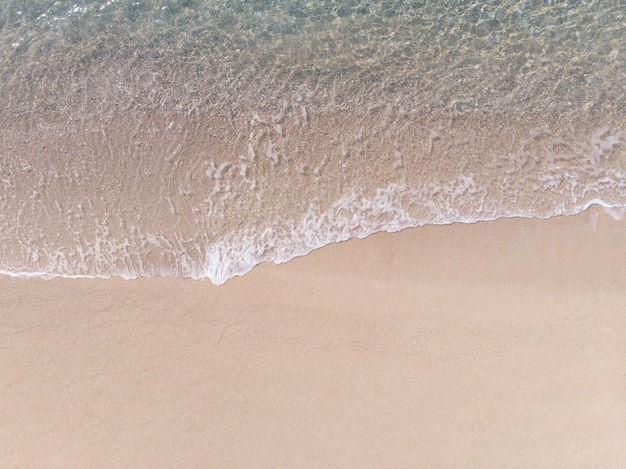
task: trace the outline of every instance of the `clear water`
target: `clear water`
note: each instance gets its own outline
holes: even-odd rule
[[[120,276],[131,278],[156,275],[207,278],[219,284],[265,261],[282,262],[332,242],[420,225],[487,220],[508,216],[543,217],[576,213],[595,203],[618,210],[626,205],[626,1],[330,1],[122,0],[92,1],[0,0],[0,123],[0,270],[9,275]]]

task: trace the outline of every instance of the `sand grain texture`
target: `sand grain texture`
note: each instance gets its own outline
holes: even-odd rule
[[[124,280],[0,279],[0,459],[3,467],[541,467],[619,467],[626,458],[626,288],[624,221],[617,222],[595,209],[574,217],[547,220],[502,220],[491,223],[420,228],[331,246],[281,266],[265,265],[218,288],[207,282],[165,279]]]

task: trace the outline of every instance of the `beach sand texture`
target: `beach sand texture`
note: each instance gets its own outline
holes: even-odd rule
[[[0,433],[0,467],[361,468],[622,468],[626,466],[626,216],[626,29],[624,0],[546,1],[296,0],[0,0]]]
[[[506,219],[469,225],[431,226],[332,245],[284,265],[263,264],[248,275],[217,287],[208,282],[181,279],[87,280],[0,278],[0,460],[3,467],[539,467],[620,467],[626,459],[626,287],[624,221],[615,221],[598,208],[578,215],[547,220]]]

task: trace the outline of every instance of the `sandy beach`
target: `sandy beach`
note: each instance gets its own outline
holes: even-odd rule
[[[598,208],[576,216],[544,220],[505,219],[488,223],[427,227],[333,245],[283,265],[265,265],[218,288],[205,281],[162,279],[124,280],[0,279],[0,458],[3,467],[540,467],[620,467],[626,459],[626,266],[625,221],[615,221]]]
[[[188,0],[34,1],[0,0],[0,397],[0,468],[480,468],[624,468],[626,459],[626,203],[625,9],[623,1],[554,2],[502,0],[497,2]]]

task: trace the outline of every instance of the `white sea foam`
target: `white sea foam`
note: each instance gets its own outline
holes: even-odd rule
[[[298,223],[283,221],[264,229],[260,234],[247,230],[235,233],[208,248],[205,264],[206,268],[193,274],[195,278],[208,278],[219,286],[235,276],[244,275],[260,263],[269,261],[280,264],[332,243],[340,242],[353,238],[363,238],[378,232],[396,232],[402,229],[430,224],[443,225],[457,222],[468,223],[515,217],[532,218],[536,217],[543,218],[580,213],[593,205],[601,205],[617,221],[617,214],[626,214],[626,207],[613,206],[597,198],[575,208],[555,210],[551,213],[538,215],[524,209],[502,212],[485,210],[481,202],[485,189],[477,186],[472,177],[467,176],[445,185],[433,185],[428,192],[408,190],[405,186],[395,185],[377,191],[375,196],[367,197],[354,192],[348,197],[344,197],[323,213],[315,204],[310,208],[306,216]],[[465,196],[474,201],[474,209],[464,213],[454,208],[448,202],[461,196]],[[408,206],[418,203],[425,203],[430,212],[426,218],[415,218]],[[439,205],[431,198],[437,194],[444,203]]]
[[[438,210],[435,218],[428,222],[415,218],[403,207],[401,200],[407,198],[407,191],[402,186],[392,186],[369,198],[355,193],[341,200],[323,213],[314,205],[300,222],[276,221],[259,232],[251,229],[239,231],[209,245],[205,250],[205,259],[194,259],[182,250],[170,246],[163,249],[170,253],[162,255],[161,259],[174,259],[174,265],[164,265],[157,271],[145,268],[137,260],[114,261],[114,252],[104,253],[97,248],[100,270],[86,267],[84,263],[69,264],[67,258],[60,253],[48,256],[49,261],[44,270],[26,271],[19,268],[14,270],[5,268],[0,270],[0,275],[24,278],[40,277],[45,278],[102,278],[121,277],[129,280],[141,277],[183,277],[195,279],[210,279],[213,284],[220,285],[234,277],[244,275],[263,262],[283,263],[329,244],[356,238],[363,238],[378,232],[396,232],[403,229],[431,224],[442,225],[458,222],[467,223],[517,217],[532,218],[537,217],[525,210],[500,214],[483,211],[480,216],[461,215]],[[558,211],[548,215],[543,214],[538,218],[548,218],[552,216],[577,214],[596,204],[604,207],[605,212],[616,220],[622,219],[626,213],[626,206],[614,206],[599,200],[594,200],[574,209]]]
[[[21,277],[103,278],[117,276],[129,279],[154,276],[206,278],[219,285],[236,276],[244,275],[261,262],[283,263],[329,244],[356,238],[363,238],[380,231],[395,232],[406,228],[432,224],[469,223],[492,220],[503,217],[534,217],[547,218],[551,216],[576,214],[593,205],[603,206],[606,212],[617,220],[626,215],[626,205],[608,202],[601,197],[594,197],[578,204],[554,206],[550,210],[542,212],[527,206],[508,206],[490,201],[489,187],[479,183],[473,175],[467,174],[446,181],[427,184],[420,189],[412,189],[400,184],[392,184],[371,194],[354,190],[325,209],[317,202],[311,203],[307,212],[298,220],[275,218],[257,226],[231,232],[226,236],[212,242],[196,240],[168,239],[153,233],[143,233],[136,226],[129,230],[139,238],[118,240],[112,237],[108,225],[99,223],[99,233],[91,244],[84,242],[51,251],[33,251],[25,255],[41,268],[29,270],[20,267],[13,269],[5,265],[2,274]],[[604,185],[600,180],[593,181],[583,193],[596,193],[624,186],[625,175],[618,172],[610,175]],[[566,193],[571,193],[579,185],[579,175],[560,174],[557,185]],[[157,265],[147,263],[147,257],[156,253]],[[542,191],[556,185],[545,179]]]
[[[278,264],[283,263],[331,243],[343,241],[352,238],[361,238],[382,230],[392,232],[414,225],[415,221],[402,205],[402,197],[407,193],[405,188],[395,185],[385,189],[378,190],[375,196],[369,198],[354,192],[338,201],[329,209],[322,212],[317,205],[312,205],[307,213],[298,223],[282,221],[264,228],[260,234],[250,230],[238,232],[210,246],[207,250],[205,270],[198,273],[198,277],[209,277],[214,284],[222,284],[233,277],[243,275],[262,262],[271,261]]]

